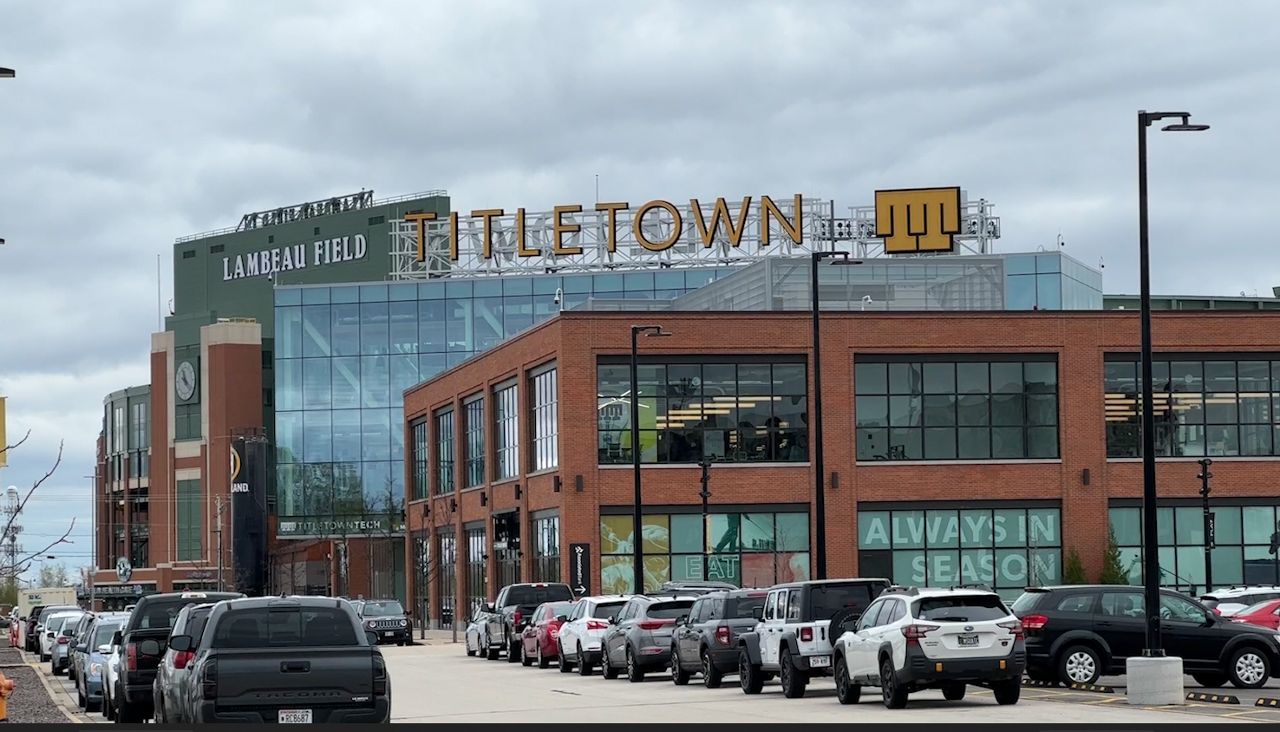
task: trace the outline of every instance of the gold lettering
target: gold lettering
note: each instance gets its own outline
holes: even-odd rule
[[[651,200],[640,207],[632,221],[633,234],[636,240],[647,250],[657,252],[665,251],[673,246],[679,239],[683,229],[682,217],[678,209],[669,202],[661,200]],[[645,215],[651,210],[657,208],[661,208],[667,211],[672,219],[672,230],[668,237],[658,242],[652,242],[645,235],[642,228],[642,222]]]
[[[762,246],[770,245],[771,232],[769,223],[771,215],[777,218],[783,229],[790,237],[795,244],[802,244],[802,198],[800,194],[796,194],[793,199],[794,213],[794,222],[789,222],[769,196],[761,196],[761,232]]]
[[[450,255],[451,261],[458,261],[459,255],[459,234],[458,227],[459,221],[457,212],[450,212]]]
[[[417,261],[421,262],[425,260],[425,244],[426,240],[425,227],[425,222],[436,220],[437,214],[434,212],[416,212],[404,214],[404,220],[409,221],[416,222],[417,250]]]
[[[719,228],[722,217],[725,223],[730,244],[735,247],[739,246],[741,238],[743,234],[751,200],[750,195],[743,198],[736,224],[731,219],[725,198],[716,198],[709,230],[704,220],[698,199],[691,199],[690,204],[695,217],[695,224],[705,247],[710,248],[715,235]]]
[[[616,221],[617,211],[629,209],[629,204],[625,202],[611,202],[607,203],[596,203],[595,210],[608,212],[608,229],[607,248],[608,252],[612,253],[616,251],[617,240]]]
[[[503,209],[480,209],[471,211],[471,217],[480,217],[483,221],[483,257],[486,261],[492,257],[491,222],[493,218],[500,217],[504,215]]]
[[[562,235],[566,233],[576,233],[581,231],[581,226],[577,224],[565,224],[562,220],[562,214],[568,214],[581,213],[583,208],[579,204],[553,207],[553,253],[559,255],[577,255],[583,252],[582,247],[570,247],[566,248],[562,246]]]
[[[525,208],[518,208],[516,216],[517,255],[521,257],[529,257],[540,256],[542,253],[540,249],[530,249],[526,248]]]
[[[875,191],[876,236],[884,238],[885,252],[950,251],[954,250],[954,236],[961,231],[960,191],[959,187]]]

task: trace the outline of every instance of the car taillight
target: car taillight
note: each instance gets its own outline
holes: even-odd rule
[[[731,636],[729,625],[721,625],[716,628],[715,635],[715,640],[717,644],[727,646],[730,644]]]
[[[375,654],[373,658],[373,691],[375,695],[384,696],[387,691],[387,676],[385,662],[381,654]]]
[[[592,630],[605,630],[608,626],[607,622],[602,620],[588,620],[586,624],[587,629]]]
[[[1024,616],[1021,620],[1024,630],[1031,631],[1038,631],[1043,629],[1047,624],[1048,620],[1047,616],[1036,614]]]
[[[176,652],[174,660],[174,665],[176,669],[185,669],[194,656],[193,652],[186,651],[182,652]]]
[[[1017,620],[1002,622],[997,624],[999,627],[1007,629],[1017,638],[1023,637],[1023,624]]]
[[[69,643],[69,638],[65,636],[57,638],[57,645],[65,645]]]
[[[637,625],[641,630],[656,630],[666,626],[674,624],[674,619],[658,619],[656,620],[647,620],[639,622]]]
[[[804,626],[799,629],[799,637],[802,642],[811,642],[814,638],[813,628],[809,626]]]
[[[126,655],[126,668],[130,671],[137,671],[137,646],[133,643],[127,644]]]
[[[521,612],[517,610],[513,615],[513,621],[516,626],[520,625],[522,620],[522,616]]]
[[[209,659],[204,667],[201,679],[202,698],[206,700],[214,700],[217,696],[217,665],[215,659]]]
[[[914,624],[905,626],[901,629],[904,636],[907,640],[908,644],[918,644],[920,639],[926,637],[929,632],[941,628],[937,625],[921,624]]]

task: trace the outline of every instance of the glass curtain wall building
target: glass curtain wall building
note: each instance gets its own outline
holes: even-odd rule
[[[590,300],[667,301],[704,286],[731,270],[724,268],[689,268],[641,272],[527,276],[342,285],[284,286],[275,289],[275,421],[277,449],[277,501],[282,537],[369,535],[397,531],[405,497],[402,391],[564,310],[580,306]]]

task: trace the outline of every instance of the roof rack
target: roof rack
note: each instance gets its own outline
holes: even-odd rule
[[[950,589],[954,590],[959,589],[968,589],[979,590],[989,592],[994,592],[993,588],[989,585],[984,583],[972,583],[968,584],[953,585]]]
[[[910,596],[919,595],[919,588],[914,586],[893,585],[883,590],[880,594],[905,594]]]

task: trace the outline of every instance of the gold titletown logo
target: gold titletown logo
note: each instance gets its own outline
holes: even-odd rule
[[[959,187],[880,190],[875,192],[875,234],[884,240],[885,253],[926,252],[949,252],[954,250],[954,236],[961,233],[961,200]]]

